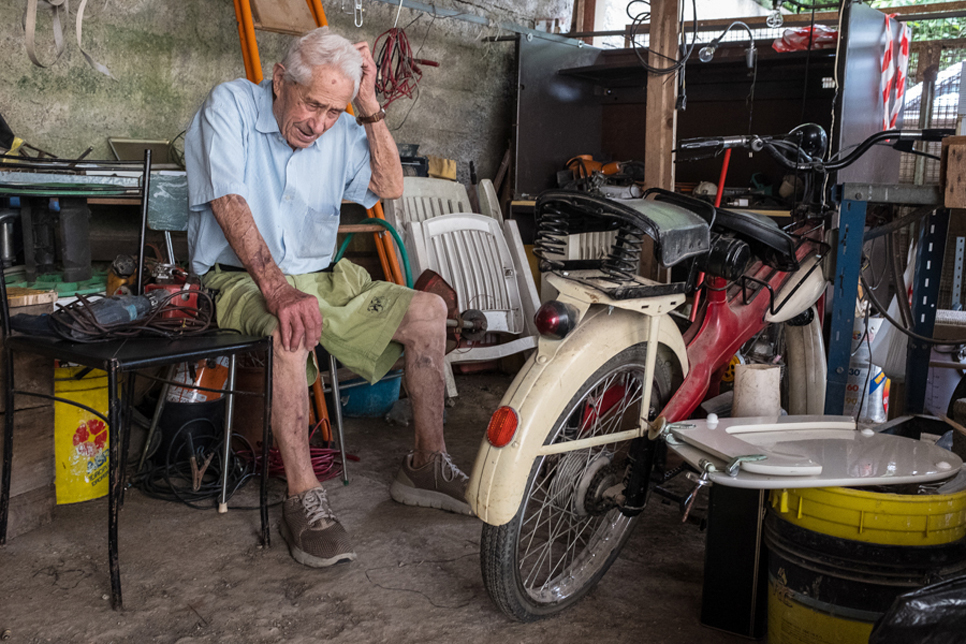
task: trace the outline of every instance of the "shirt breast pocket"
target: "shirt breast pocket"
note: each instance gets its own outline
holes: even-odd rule
[[[299,235],[298,247],[300,259],[325,258],[334,255],[340,215],[308,208],[307,214]]]

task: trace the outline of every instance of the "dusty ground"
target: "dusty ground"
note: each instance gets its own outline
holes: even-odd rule
[[[363,460],[350,466],[351,484],[344,488],[338,480],[326,483],[333,507],[355,541],[358,561],[323,571],[304,568],[292,560],[276,528],[281,508],[272,508],[272,546],[264,550],[257,545],[258,511],[235,510],[223,515],[150,499],[131,490],[120,518],[120,556],[124,602],[123,611],[110,610],[106,538],[106,501],[100,500],[57,508],[53,524],[14,539],[0,551],[0,630],[11,644],[39,642],[76,643],[131,643],[310,642],[330,640],[358,642],[575,642],[733,643],[747,640],[704,628],[699,623],[704,536],[695,526],[680,526],[677,510],[654,502],[616,564],[586,599],[558,617],[527,625],[510,621],[491,604],[481,581],[478,555],[481,524],[476,519],[397,505],[389,498],[388,486],[411,439],[411,430],[372,420],[350,420],[347,444]],[[500,375],[459,376],[460,398],[448,412],[447,434],[451,453],[463,467],[469,469],[490,411],[495,408],[510,377]],[[251,485],[234,498],[235,505],[257,505],[257,486]],[[283,484],[273,481],[272,500],[282,499]]]

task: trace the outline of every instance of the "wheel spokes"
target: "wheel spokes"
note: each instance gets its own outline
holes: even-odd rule
[[[568,582],[576,578],[583,568],[595,566],[596,550],[611,547],[609,539],[599,534],[601,530],[622,529],[619,524],[628,522],[616,510],[600,515],[587,514],[575,504],[584,502],[578,495],[578,488],[583,477],[597,458],[612,458],[619,451],[613,443],[547,457],[540,463],[521,522],[518,556],[518,564],[524,588],[530,593],[556,598],[565,594]],[[638,423],[642,401],[644,371],[638,367],[608,374],[585,396],[562,424],[553,442],[560,443],[611,434],[628,428],[627,423]]]

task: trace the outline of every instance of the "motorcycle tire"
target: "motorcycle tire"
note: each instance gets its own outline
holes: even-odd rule
[[[630,441],[626,441],[539,457],[533,464],[521,505],[514,519],[502,526],[484,525],[481,540],[481,566],[484,583],[492,600],[505,614],[527,623],[559,612],[581,599],[594,587],[615,560],[639,517],[626,518],[617,507],[602,502],[600,493],[608,486],[622,481]],[[646,344],[638,344],[614,356],[586,380],[548,428],[544,445],[631,429],[638,423],[645,370]],[[672,396],[672,366],[658,355],[648,415],[652,420]]]

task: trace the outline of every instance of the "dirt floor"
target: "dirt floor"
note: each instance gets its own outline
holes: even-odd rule
[[[258,511],[234,510],[224,514],[151,499],[132,489],[120,517],[120,555],[124,609],[110,610],[106,535],[107,515],[105,499],[57,507],[53,523],[10,541],[0,552],[0,637],[10,643],[122,643],[310,642],[332,640],[351,642],[576,642],[730,643],[748,640],[704,628],[699,621],[705,535],[692,525],[681,525],[677,508],[652,502],[617,562],[586,599],[559,616],[528,625],[509,620],[491,603],[481,580],[479,558],[481,524],[477,519],[398,505],[389,498],[388,487],[411,442],[411,430],[381,421],[356,419],[347,421],[349,451],[362,459],[350,465],[351,483],[345,487],[337,480],[326,483],[333,508],[354,540],[358,561],[324,570],[307,569],[292,560],[277,530],[280,506],[271,509],[272,545],[266,549],[257,545]],[[507,375],[458,376],[459,399],[448,411],[447,437],[451,454],[466,471],[470,468],[489,415],[511,379]],[[257,506],[257,485],[242,489],[232,504]],[[272,481],[271,501],[282,499],[284,484]]]

